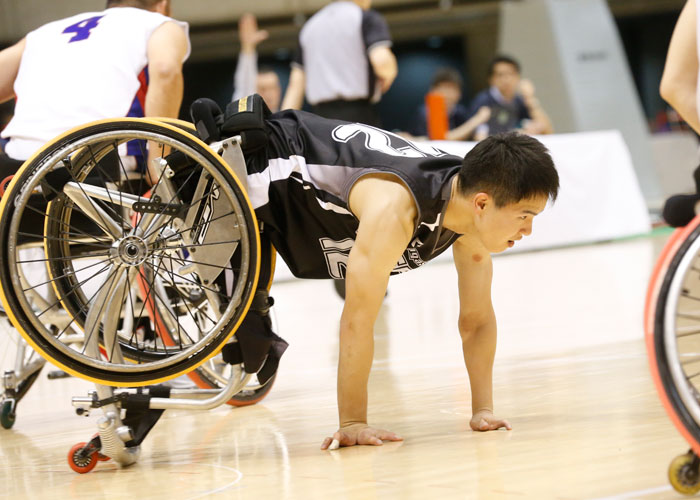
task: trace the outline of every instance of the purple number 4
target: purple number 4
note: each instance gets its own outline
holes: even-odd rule
[[[64,29],[63,33],[76,33],[69,41],[70,43],[87,39],[90,35],[91,30],[97,27],[99,21],[103,16],[96,16],[84,20],[70,26]]]

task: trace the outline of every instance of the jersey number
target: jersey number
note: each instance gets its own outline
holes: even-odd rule
[[[329,274],[333,279],[345,279],[350,250],[354,244],[354,240],[349,238],[339,241],[335,241],[329,238],[320,238],[319,241],[326,261]],[[403,254],[392,271],[392,274],[402,273],[410,270],[411,268],[408,263],[405,256]],[[409,248],[407,253],[418,266],[422,264],[418,253],[415,249]]]
[[[329,238],[320,238],[319,241],[325,257],[330,277],[337,279],[344,279],[350,251],[355,241],[349,238],[339,241],[335,241]]]
[[[398,135],[370,126],[357,123],[351,123],[338,126],[332,132],[332,138],[338,142],[346,143],[357,136],[364,135],[365,143],[365,147],[370,150],[375,151],[394,156],[417,158],[426,157],[440,157],[447,154],[440,150],[426,144],[419,144],[409,141]]]
[[[91,35],[91,30],[98,26],[98,22],[103,16],[96,16],[84,20],[70,26],[64,29],[63,33],[75,33],[75,35],[70,39],[68,43],[70,43],[87,39]]]

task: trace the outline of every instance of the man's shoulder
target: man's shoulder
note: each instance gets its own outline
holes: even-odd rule
[[[374,211],[382,211],[399,215],[404,215],[412,219],[415,215],[416,205],[412,192],[399,177],[391,173],[373,172],[362,176],[353,185],[349,194],[349,200],[353,210],[361,212],[370,209]]]
[[[39,32],[55,29],[58,27],[68,27],[72,24],[75,24],[86,19],[105,15],[105,11],[88,11],[48,22],[31,31],[28,35]]]
[[[343,17],[348,15],[361,17],[363,12],[360,6],[351,1],[344,0],[340,1],[334,1],[325,6],[320,9],[309,18],[304,25],[305,27],[319,23],[319,22],[324,23],[329,19],[337,17]]]

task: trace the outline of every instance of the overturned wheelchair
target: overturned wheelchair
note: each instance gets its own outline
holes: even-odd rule
[[[261,236],[258,224],[245,192],[245,161],[241,148],[245,132],[219,141],[211,107],[201,104],[192,112],[207,145],[189,124],[138,119],[120,119],[91,123],[55,139],[22,166],[7,187],[0,206],[0,299],[12,323],[34,350],[67,372],[96,383],[96,392],[72,400],[79,414],[101,407],[105,415],[98,421],[99,432],[90,442],[77,444],[69,451],[69,463],[76,472],[89,472],[99,459],[110,458],[125,466],[138,460],[139,445],[164,409],[209,409],[225,403],[250,404],[262,399],[270,389],[285,342],[271,331],[268,291],[274,265],[274,250]],[[189,373],[199,389],[176,390],[153,385]],[[25,275],[39,264],[45,269],[46,280],[30,283]],[[60,308],[69,318],[58,327],[48,317]],[[49,285],[51,298],[37,302],[37,288]],[[27,258],[24,251],[29,245],[41,249],[41,255]],[[77,343],[76,331],[83,333]]]

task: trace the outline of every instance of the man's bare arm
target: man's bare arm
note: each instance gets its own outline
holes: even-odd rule
[[[488,121],[491,115],[491,111],[489,107],[483,106],[468,120],[454,129],[448,131],[446,135],[446,140],[453,140],[457,141],[464,140],[468,140],[479,126]]]
[[[688,0],[679,17],[671,39],[660,86],[660,93],[663,99],[669,103],[697,133],[700,133],[700,121],[697,108],[697,85],[698,69],[696,14],[697,5],[695,0]]]
[[[146,97],[145,110],[145,115],[151,117],[178,117],[182,100],[184,86],[183,82],[182,67],[188,48],[187,36],[182,27],[173,22],[166,22],[154,31],[149,40],[147,50],[149,78],[149,85]]]
[[[386,93],[390,88],[398,73],[398,67],[396,58],[391,50],[388,46],[380,45],[371,49],[368,55],[373,71],[380,83],[382,93]]]
[[[21,41],[1,51],[0,52],[0,68],[3,68],[0,72],[0,103],[8,101],[15,97],[14,90],[14,83],[18,74],[22,56],[27,39],[22,39]]]
[[[184,84],[182,72],[182,66],[189,46],[187,36],[182,27],[173,22],[166,22],[154,31],[149,40],[147,48],[149,79],[149,84],[146,96],[144,113],[146,117],[162,117],[177,118],[183,98]],[[149,143],[147,182],[154,185],[160,177],[160,173],[154,164],[154,159],[167,154],[167,150],[163,147],[159,149],[155,143]]]
[[[551,134],[554,130],[550,119],[548,115],[541,105],[539,100],[535,95],[535,88],[531,81],[526,79],[522,79],[519,86],[519,89],[532,120],[532,124],[530,126],[530,130],[525,130],[526,133],[539,134]]]
[[[453,245],[454,260],[457,268],[460,308],[458,327],[462,342],[464,360],[469,376],[472,399],[472,417],[470,424],[473,430],[493,430],[502,427],[511,428],[507,421],[499,419],[493,415],[493,401],[492,376],[496,347],[497,334],[496,319],[491,300],[492,265],[490,254],[484,249],[472,246],[463,237]]]
[[[405,187],[398,182],[375,178],[366,178],[359,181],[352,191],[350,197],[351,208],[360,221],[356,239],[349,257],[346,276],[346,299],[341,319],[338,376],[338,395],[339,429],[332,438],[326,438],[321,449],[327,449],[333,439],[337,439],[341,446],[349,446],[357,444],[381,445],[382,439],[396,440],[401,438],[392,433],[369,427],[367,419],[367,383],[372,364],[374,344],[373,328],[385,294],[390,273],[410,241],[416,211],[413,200]]]

